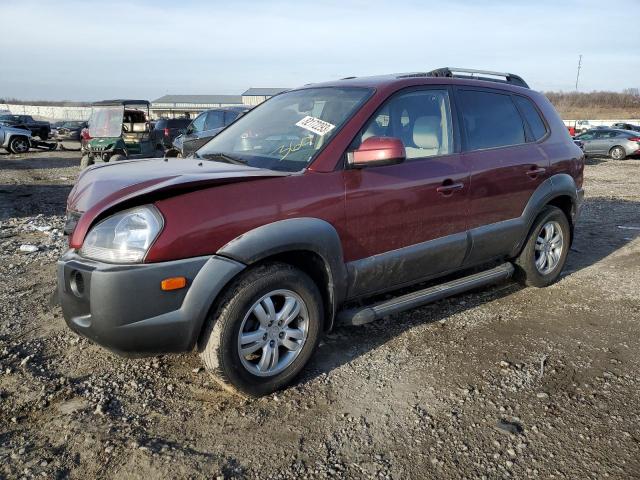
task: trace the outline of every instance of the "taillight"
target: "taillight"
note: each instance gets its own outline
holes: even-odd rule
[[[164,136],[169,138],[170,134],[169,128],[164,128]]]
[[[640,142],[640,137],[632,137],[628,139],[629,141],[636,142]]]

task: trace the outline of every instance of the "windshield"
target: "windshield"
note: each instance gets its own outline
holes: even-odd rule
[[[122,127],[124,111],[124,106],[113,106],[111,107],[101,107],[93,109],[89,122],[89,135],[94,138],[107,137],[119,137],[122,132]]]
[[[372,90],[363,88],[350,88],[326,87],[304,89],[285,93],[274,97],[237,120],[200,149],[196,154],[205,159],[243,163],[256,167],[284,171],[298,171],[306,167],[359,106],[368,98]]]

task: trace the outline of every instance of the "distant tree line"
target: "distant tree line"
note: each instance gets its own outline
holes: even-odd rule
[[[604,108],[627,109],[637,109],[640,113],[640,90],[637,88],[627,88],[622,93],[606,91],[596,91],[587,93],[579,92],[544,92],[547,97],[558,110],[576,109],[585,108]]]

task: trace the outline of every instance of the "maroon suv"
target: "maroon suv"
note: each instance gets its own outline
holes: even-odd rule
[[[442,69],[426,73],[348,79],[306,86],[273,97],[222,131],[191,158],[142,160],[95,166],[82,172],[68,199],[67,226],[71,247],[58,263],[59,296],[69,328],[120,354],[137,355],[198,350],[206,367],[223,384],[250,395],[262,395],[288,384],[310,359],[321,336],[337,322],[360,324],[513,275],[525,284],[542,287],[558,279],[568,253],[583,193],[583,152],[573,142],[550,102],[513,74]],[[380,293],[401,292],[390,300]]]

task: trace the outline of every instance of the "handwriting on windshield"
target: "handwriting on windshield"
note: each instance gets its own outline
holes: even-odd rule
[[[289,156],[289,154],[299,151],[302,148],[308,146],[312,146],[313,142],[313,136],[308,136],[300,139],[300,141],[296,143],[293,141],[289,142],[289,144],[284,144],[276,148],[272,153],[276,153],[281,156],[280,160],[283,160]]]

